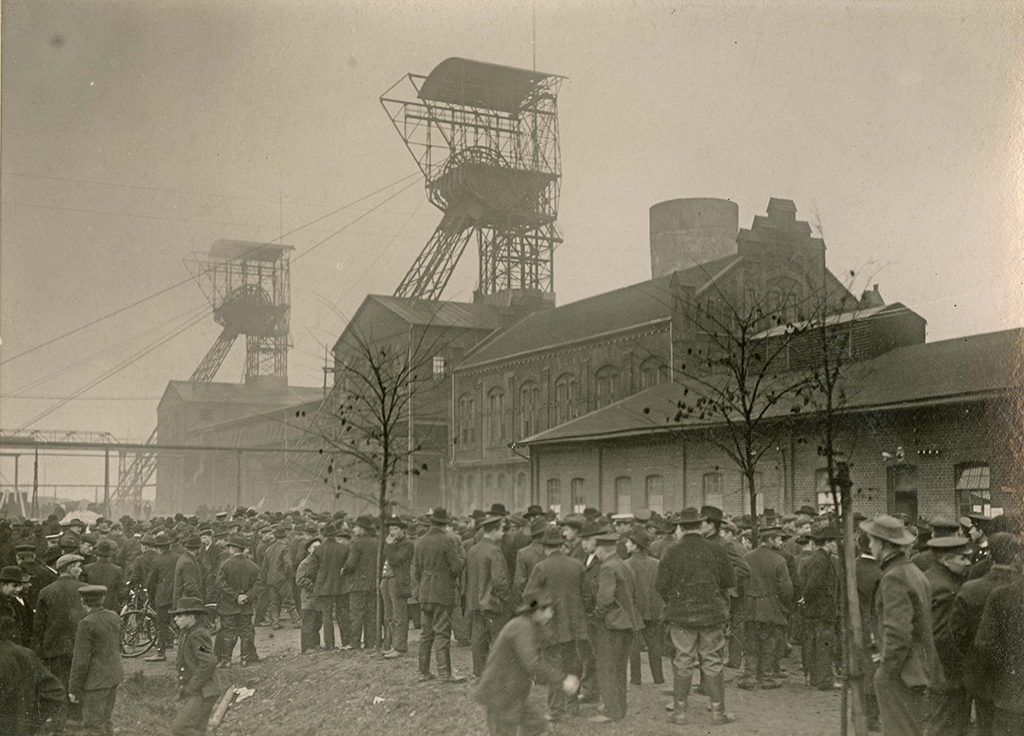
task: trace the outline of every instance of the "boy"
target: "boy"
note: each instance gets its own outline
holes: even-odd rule
[[[201,600],[190,597],[182,597],[176,609],[170,611],[175,624],[181,631],[181,639],[177,650],[178,698],[184,702],[171,726],[171,733],[175,736],[189,736],[206,733],[206,727],[211,713],[223,691],[217,672],[217,659],[213,652],[213,641],[206,625],[205,608]]]
[[[541,590],[526,594],[515,618],[503,627],[493,645],[481,678],[475,699],[486,707],[488,727],[491,736],[515,736],[518,732],[526,736],[537,736],[545,731],[547,725],[539,713],[529,702],[530,689],[534,680],[541,684],[561,684],[565,694],[571,696],[577,692],[580,682],[574,674],[565,676],[541,656],[542,628],[552,620],[554,613],[550,592]]]
[[[120,622],[117,614],[106,609],[103,604],[108,591],[103,585],[87,585],[77,589],[87,613],[78,623],[69,681],[69,694],[73,702],[81,702],[83,726],[85,733],[97,736],[113,736],[111,717],[115,703],[117,687],[124,678],[119,646]]]

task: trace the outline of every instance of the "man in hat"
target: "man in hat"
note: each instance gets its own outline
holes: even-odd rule
[[[486,707],[489,736],[537,735],[545,731],[545,723],[528,700],[533,681],[555,687],[561,687],[565,695],[573,696],[579,688],[579,680],[574,674],[564,675],[556,665],[542,655],[543,631],[554,615],[552,600],[544,590],[537,590],[525,596],[515,618],[505,625],[495,641],[474,698]]]
[[[169,612],[173,602],[175,571],[179,555],[171,551],[171,538],[162,530],[153,537],[153,545],[158,551],[146,582],[146,587],[150,602],[156,613],[156,653],[144,660],[148,662],[159,662],[166,661],[165,651],[173,642],[170,627],[171,622]]]
[[[541,537],[546,557],[534,566],[523,595],[528,599],[539,594],[550,596],[554,610],[554,615],[545,637],[545,657],[557,668],[578,677],[582,673],[581,645],[589,645],[587,617],[584,605],[584,567],[582,562],[567,555],[560,541],[561,535],[557,527],[549,527]],[[555,722],[566,714],[578,715],[578,702],[576,698],[567,701],[564,691],[557,684],[548,688],[548,719]]]
[[[43,664],[33,651],[10,640],[11,627],[0,625],[0,716],[0,725],[4,733],[19,734],[35,734],[52,716],[54,731],[62,732],[65,724],[66,689],[60,682]]]
[[[519,550],[516,555],[516,560],[514,584],[517,595],[521,596],[534,566],[544,558],[544,548],[541,542],[542,535],[550,525],[546,518],[542,515],[536,517],[530,522],[529,531],[531,541],[529,545]]]
[[[874,616],[874,594],[882,575],[880,566],[871,553],[870,544],[870,536],[860,530],[858,537],[858,556],[855,562],[855,571],[862,630],[865,644],[876,636],[877,627]],[[865,705],[869,730],[881,731],[878,703],[873,687],[874,675],[876,668],[870,646],[864,645],[862,652],[862,663],[865,680]]]
[[[39,592],[48,585],[57,579],[57,574],[37,558],[37,551],[34,545],[27,543],[20,543],[15,546],[15,562],[31,579],[31,583],[22,588],[21,595],[29,612],[30,618],[35,609]]]
[[[253,624],[253,603],[259,592],[257,584],[259,570],[255,563],[244,555],[248,542],[243,536],[235,535],[228,540],[227,545],[229,556],[222,562],[217,575],[217,586],[219,593],[217,612],[221,622],[221,628],[217,635],[216,652],[218,660],[226,665],[230,664],[236,641],[241,640],[241,663],[243,667],[259,661],[255,646],[255,630]]]
[[[734,539],[729,539],[720,532],[725,521],[723,511],[715,506],[705,505],[700,508],[700,514],[705,517],[701,527],[701,534],[710,542],[724,548],[736,576],[736,586],[729,592],[731,633],[727,645],[727,658],[728,666],[738,668],[742,657],[744,646],[742,639],[744,628],[741,612],[745,602],[744,587],[751,573],[746,560],[747,550],[742,544]]]
[[[596,552],[597,548],[596,536],[612,533],[610,528],[594,520],[585,523],[580,533],[581,547],[583,554],[582,562],[584,566],[583,603],[584,611],[587,617],[587,640],[578,643],[582,669],[580,703],[591,703],[600,701],[596,657],[593,644],[597,637],[594,613],[601,561]]]
[[[601,697],[604,707],[601,714],[590,719],[594,724],[622,720],[627,713],[626,686],[628,659],[635,632],[641,631],[644,623],[636,608],[636,590],[632,572],[616,552],[620,537],[614,533],[595,536],[597,556],[601,561],[594,612],[596,638],[594,644]]]
[[[384,565],[381,584],[385,607],[385,626],[384,659],[394,659],[402,656],[407,652],[409,623],[408,600],[411,593],[411,567],[414,551],[413,543],[406,534],[407,525],[404,520],[397,516],[392,516],[387,521],[388,536],[385,541],[384,558]]]
[[[83,565],[82,581],[89,585],[106,587],[107,592],[104,605],[107,610],[115,612],[119,611],[124,589],[124,574],[122,568],[112,563],[112,559],[117,550],[115,545],[110,540],[100,540],[95,549],[96,561]]]
[[[959,536],[938,536],[930,539],[927,544],[933,555],[934,562],[925,573],[931,589],[931,611],[933,639],[940,666],[936,668],[935,677],[929,688],[929,704],[930,710],[928,732],[929,736],[963,736],[970,724],[971,710],[971,698],[963,684],[963,658],[958,643],[954,640],[951,623],[955,599],[965,579],[970,559],[967,539]]]
[[[747,554],[745,560],[751,573],[744,587],[744,603],[740,613],[744,622],[746,650],[744,674],[736,685],[742,689],[752,690],[759,685],[763,689],[775,689],[781,686],[773,677],[779,649],[778,640],[785,635],[787,628],[786,609],[793,596],[793,583],[785,562],[772,547],[772,540],[779,536],[781,529],[769,527],[759,530],[759,547]]]
[[[294,625],[298,620],[294,605],[293,586],[295,572],[291,565],[287,539],[287,530],[279,526],[274,531],[274,541],[264,552],[264,575],[269,594],[268,621],[274,629],[281,629],[282,625],[280,620],[283,611]]]
[[[320,649],[320,631],[322,624],[322,615],[313,593],[313,581],[308,573],[312,560],[312,554],[323,542],[318,536],[310,536],[305,545],[305,555],[299,563],[296,572],[296,582],[300,591],[300,607],[302,619],[302,626],[300,636],[300,654],[315,650]]]
[[[882,573],[874,598],[875,615],[878,637],[876,641],[879,656],[875,679],[875,689],[878,700],[883,733],[887,736],[920,736],[924,732],[925,715],[925,691],[932,683],[937,660],[933,638],[930,601],[930,586],[923,573],[910,561],[907,552],[915,537],[898,518],[883,515],[861,523],[859,527],[869,535],[872,554],[879,562]]]
[[[117,688],[124,678],[120,652],[120,619],[116,613],[105,608],[103,604],[108,592],[103,585],[86,585],[77,589],[86,612],[78,624],[69,679],[69,695],[72,700],[80,702],[85,733],[97,736],[111,736],[113,729],[111,718],[115,704]]]
[[[377,623],[376,580],[378,545],[375,518],[363,515],[357,518],[353,527],[353,536],[348,557],[343,568],[342,575],[348,581],[350,610],[351,644],[354,649],[359,649],[361,644],[364,649],[376,649],[379,645],[379,632]]]
[[[186,597],[205,599],[202,570],[196,557],[201,547],[201,541],[196,536],[188,536],[183,543],[184,551],[176,561],[172,599],[175,606],[181,598]]]
[[[974,646],[975,639],[988,598],[994,590],[1015,581],[1021,575],[1019,570],[1021,549],[1020,541],[1012,534],[1001,532],[992,535],[989,540],[991,568],[982,578],[967,581],[958,591],[949,619],[950,637],[962,661],[963,683],[973,701],[977,719],[978,736],[991,736],[995,707],[993,699],[994,684],[991,679],[991,672],[981,663],[978,651]]]
[[[659,566],[655,587],[666,603],[665,617],[676,653],[674,661],[673,723],[685,725],[693,674],[699,662],[701,678],[710,694],[712,709],[712,722],[718,724],[731,722],[735,719],[725,711],[723,659],[726,644],[724,629],[729,617],[729,589],[736,587],[736,575],[724,548],[705,539],[700,530],[705,517],[693,508],[685,508],[675,519],[681,532],[680,540],[667,551]]]
[[[799,594],[800,606],[805,625],[803,635],[803,658],[808,684],[820,690],[830,690],[835,687],[832,669],[832,664],[837,645],[835,630],[838,613],[839,578],[834,557],[837,550],[838,530],[830,525],[812,532],[810,536],[815,549],[801,568],[802,584]]]
[[[214,586],[217,571],[225,553],[222,548],[215,543],[215,531],[209,527],[204,527],[199,530],[198,535],[201,547],[194,552],[202,573],[203,581],[204,600],[215,603],[216,597]]]
[[[419,678],[421,682],[434,679],[430,671],[431,654],[436,645],[438,680],[448,683],[462,682],[466,678],[453,675],[450,654],[452,611],[456,603],[456,589],[465,563],[460,542],[444,530],[451,518],[445,509],[438,507],[428,516],[430,528],[415,544],[412,578],[413,593],[420,605],[421,629],[419,652]]]
[[[82,558],[77,555],[62,555],[56,562],[59,578],[40,592],[33,621],[33,643],[37,653],[44,664],[60,681],[67,691],[78,623],[86,613],[77,590],[85,585],[79,581]]]
[[[204,733],[212,711],[223,691],[217,669],[217,662],[211,637],[206,625],[205,609],[202,599],[186,596],[180,599],[171,613],[178,628],[182,632],[176,656],[176,671],[178,675],[178,698],[182,703],[170,729],[171,736],[191,736]]]
[[[144,534],[140,539],[140,553],[133,562],[128,571],[128,581],[130,587],[145,587],[157,555],[156,547],[154,545],[154,537],[150,534]]]
[[[579,534],[586,520],[582,515],[572,514],[557,522],[561,529],[564,550],[567,555],[581,561],[583,554],[579,537]]]
[[[30,585],[30,578],[19,566],[5,566],[0,571],[0,626],[10,627],[5,640],[11,641],[21,646],[30,647],[32,638],[32,618],[31,613],[22,597],[21,591]]]
[[[664,627],[663,618],[664,602],[654,588],[659,561],[647,553],[652,542],[650,534],[642,527],[635,526],[625,534],[628,557],[625,562],[633,574],[635,585],[637,611],[643,622],[642,634],[636,635],[630,652],[629,667],[631,684],[641,685],[641,644],[645,643],[648,654],[649,664],[654,684],[664,683],[662,656],[662,646],[664,638]]]
[[[310,563],[303,577],[303,584],[311,585],[314,600],[322,615],[324,649],[331,650],[336,649],[334,628],[336,620],[342,646],[348,648],[350,637],[348,601],[341,574],[349,553],[349,543],[337,541],[338,527],[332,522],[325,525],[321,531],[322,544],[310,554]]]
[[[483,537],[470,548],[466,558],[465,583],[466,614],[470,617],[473,673],[477,678],[482,675],[491,647],[507,620],[509,611],[506,607],[510,596],[510,584],[506,562],[498,545],[503,535],[503,518],[496,516],[486,516],[479,522]]]

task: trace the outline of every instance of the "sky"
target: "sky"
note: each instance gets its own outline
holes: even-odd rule
[[[392,293],[442,216],[426,199],[417,169],[380,104],[379,97],[408,72],[424,74],[452,55],[531,69],[565,75],[558,102],[563,170],[559,223],[565,242],[555,253],[555,288],[560,305],[650,277],[648,207],[681,197],[718,197],[737,201],[743,228],[775,197],[791,199],[825,239],[830,269],[877,284],[887,302],[900,301],[927,319],[929,341],[1024,326],[1021,159],[1022,20],[1012,2],[572,2],[559,0],[467,2],[308,0],[189,2],[182,0],[4,0],[0,36],[0,428],[106,430],[121,439],[145,439],[155,425],[157,402],[169,380],[186,380],[220,332],[183,261],[221,238],[284,242],[293,246],[290,383],[321,386],[325,353],[367,293]],[[469,302],[475,284],[476,256],[468,250],[444,296]],[[244,349],[239,342],[216,379],[241,381]],[[158,296],[22,356],[23,352],[159,292]],[[102,480],[101,462],[81,472],[80,483]],[[11,462],[3,461],[0,482],[11,481]]]

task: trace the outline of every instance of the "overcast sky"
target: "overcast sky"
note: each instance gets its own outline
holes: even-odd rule
[[[324,353],[367,292],[391,294],[441,217],[425,199],[421,180],[399,194],[416,168],[378,101],[381,94],[408,72],[425,73],[451,55],[529,68],[534,64],[530,2],[374,2],[275,0],[235,2],[12,0],[2,2],[2,170],[0,174],[0,361],[189,277],[182,259],[222,238],[273,240],[285,232],[298,257],[292,268],[291,384],[321,385]],[[1018,2],[871,2],[671,3],[537,1],[536,67],[568,77],[559,99],[563,176],[559,222],[566,242],[556,251],[556,292],[560,304],[649,278],[648,207],[676,197],[722,197],[738,202],[742,228],[775,197],[794,199],[800,218],[821,221],[832,271],[870,273],[888,302],[901,301],[927,318],[929,341],[1022,326],[1021,212],[1015,165],[1020,161],[1022,27]],[[190,282],[74,336],[0,366],[0,427],[16,428],[186,325],[206,302]],[[220,331],[208,317],[32,426],[105,430],[122,438],[147,436],[156,422],[156,400],[170,379],[187,379]],[[445,296],[468,301],[475,285],[476,257],[468,251]],[[244,349],[239,343],[217,380],[240,381]],[[330,215],[345,204],[388,186],[382,193]]]

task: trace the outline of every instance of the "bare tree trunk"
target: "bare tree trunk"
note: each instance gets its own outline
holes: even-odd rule
[[[376,619],[377,635],[377,647],[380,648],[384,639],[383,634],[383,627],[387,624],[383,621],[384,613],[383,594],[381,590],[382,574],[384,562],[384,553],[387,530],[386,524],[387,520],[387,486],[388,476],[387,472],[389,457],[388,447],[385,445],[383,453],[383,461],[380,482],[378,503],[379,520],[380,524],[378,538],[378,549],[375,582]]]
[[[865,676],[863,662],[864,643],[856,576],[856,545],[852,506],[852,499],[849,487],[842,490],[843,551],[842,557],[845,569],[845,597],[847,601],[844,629],[849,631],[848,646],[845,650],[847,655],[847,680],[852,691],[852,716],[855,734],[859,736],[867,736],[868,732],[865,704],[865,696],[868,685],[864,681]]]

